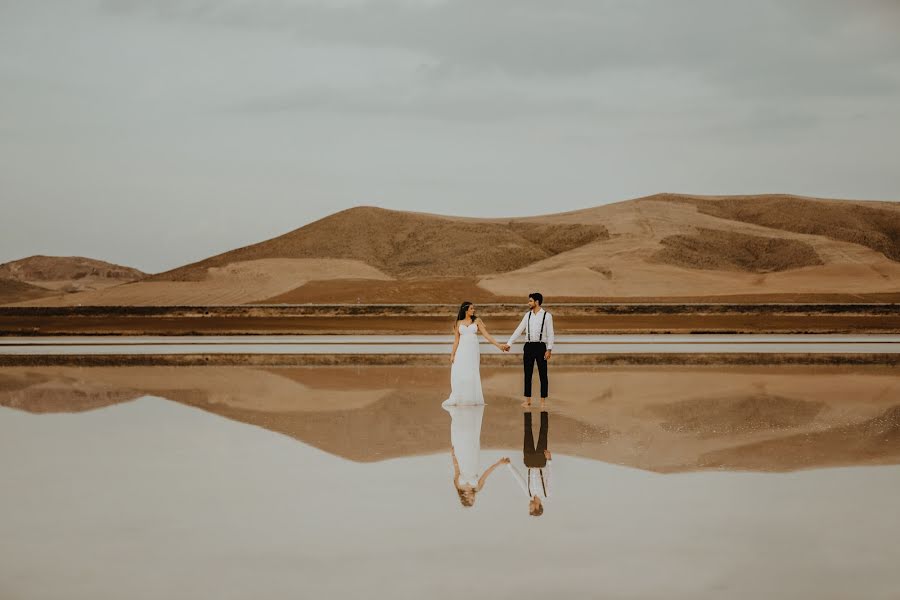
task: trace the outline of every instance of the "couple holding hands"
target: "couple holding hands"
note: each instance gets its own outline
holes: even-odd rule
[[[476,316],[474,303],[463,302],[459,310],[454,330],[454,342],[451,354],[451,396],[442,403],[444,407],[484,404],[480,372],[480,354],[478,337],[479,333],[501,351],[509,352],[513,343],[524,333],[526,337],[523,353],[524,383],[524,396],[523,407],[530,408],[532,397],[532,384],[534,365],[537,364],[541,388],[541,408],[543,409],[548,396],[549,386],[547,370],[547,364],[551,357],[554,341],[553,316],[542,308],[543,296],[537,291],[528,296],[528,311],[506,344],[500,344],[488,331],[482,320]]]
[[[536,516],[543,514],[543,504],[550,494],[550,464],[552,456],[547,447],[548,441],[549,415],[544,409],[549,389],[547,363],[552,353],[554,334],[552,315],[542,308],[543,295],[536,291],[528,296],[529,309],[506,344],[501,344],[489,333],[482,320],[475,315],[475,306],[470,302],[464,302],[460,307],[454,329],[454,342],[451,354],[451,396],[441,404],[451,414],[451,453],[454,470],[454,484],[463,506],[473,507],[477,492],[482,489],[489,475],[501,464],[506,464],[529,500],[529,514]],[[506,352],[510,351],[511,346],[524,332],[526,339],[523,355],[524,381],[524,399],[522,407],[531,408],[533,369],[537,363],[541,387],[540,426],[537,444],[534,443],[531,412],[526,410],[523,417],[524,425],[523,460],[526,470],[524,477],[512,464],[508,457],[501,458],[480,475],[480,437],[484,408],[484,400],[480,375],[479,333],[500,350]]]

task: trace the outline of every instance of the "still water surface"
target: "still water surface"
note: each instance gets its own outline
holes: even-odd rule
[[[893,368],[872,366],[767,367],[560,367],[552,371],[546,430],[553,482],[541,516],[529,516],[528,500],[512,470],[524,473],[524,411],[519,405],[520,372],[513,368],[482,368],[487,406],[479,410],[480,430],[451,436],[452,415],[439,407],[447,392],[447,369],[431,367],[235,368],[124,367],[0,369],[0,598],[17,598],[510,598],[537,595],[564,598],[897,598],[900,557],[900,382]],[[454,486],[451,438],[464,469],[476,468],[479,476],[500,459],[510,458],[487,476],[471,507],[464,507]],[[539,440],[540,410],[533,410],[533,438]]]
[[[449,354],[452,346],[452,335],[286,335],[282,336],[122,336],[8,337],[0,338],[0,355],[51,355],[95,354],[113,355],[230,354]],[[836,335],[814,334],[769,335],[695,334],[643,334],[639,335],[566,335],[557,337],[555,352],[571,354],[614,354],[644,352],[661,353],[878,353],[891,354],[900,353],[900,335]],[[496,353],[500,351],[482,339],[481,353]],[[522,352],[522,344],[515,344],[513,354]]]

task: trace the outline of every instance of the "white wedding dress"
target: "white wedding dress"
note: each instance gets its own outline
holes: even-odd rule
[[[445,407],[451,416],[451,442],[459,467],[459,485],[467,485],[476,488],[481,474],[480,461],[480,438],[484,409],[484,404],[480,405],[466,405]]]
[[[449,398],[442,403],[443,407],[483,405],[484,399],[480,375],[480,354],[477,324],[473,323],[467,326],[459,323],[460,338],[454,361],[451,368],[451,393]]]

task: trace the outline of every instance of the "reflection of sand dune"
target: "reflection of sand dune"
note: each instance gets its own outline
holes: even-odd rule
[[[852,367],[745,367],[705,368],[663,367],[651,369],[633,368],[581,370],[565,378],[557,376],[556,391],[558,410],[565,414],[576,414],[587,423],[603,423],[609,427],[610,437],[601,458],[607,461],[663,472],[710,468],[698,459],[711,452],[796,435],[804,435],[871,419],[889,408],[900,395],[900,381],[892,368],[861,369]],[[760,470],[783,470],[792,459],[773,455],[753,468]],[[869,456],[851,454],[845,457],[849,464],[865,464]],[[831,463],[823,453],[823,460],[806,466],[827,466]]]
[[[77,369],[54,370],[50,372],[38,370],[16,369],[5,369],[0,372],[0,405],[34,413],[83,412],[129,401],[143,395],[141,392],[117,385],[99,385],[94,381],[85,381],[83,370]]]
[[[92,383],[85,383],[76,373],[48,375],[34,372],[18,372],[11,370],[5,374],[0,371],[0,405],[35,413],[82,412],[129,401],[141,396],[140,392],[114,386],[98,386]]]
[[[812,467],[822,464],[835,465],[851,465],[863,462],[867,464],[897,464],[900,460],[900,405],[894,405],[879,415],[861,422],[812,433],[803,433],[706,453],[699,458],[698,465],[704,468],[714,468],[752,470],[770,470],[765,466],[777,461],[780,470],[791,470]]]
[[[739,395],[723,398],[696,398],[657,406],[653,409],[663,420],[659,425],[664,430],[677,433],[692,433],[705,437],[734,435],[749,432],[779,430],[796,428],[807,424],[823,409],[824,403],[817,401],[799,400],[762,393],[752,395]]]
[[[307,413],[332,409],[336,405],[346,409],[356,409],[376,401],[389,390],[372,385],[365,387],[352,385],[357,368],[335,368],[328,371],[333,379],[325,383],[317,370],[307,369],[305,376],[299,376],[296,369],[190,368],[167,367],[137,368],[106,367],[86,369],[68,368],[46,369],[5,369],[5,377],[0,380],[0,404],[10,406],[13,388],[18,390],[16,408],[41,413],[38,402],[33,407],[27,398],[58,396],[59,412],[75,412],[86,409],[74,398],[88,391],[98,398],[122,393],[131,398],[150,395],[171,399],[200,398],[209,406],[218,406],[277,414],[294,412]],[[343,389],[328,389],[330,381],[343,382]],[[67,398],[71,399],[70,406],[66,407]]]
[[[443,452],[449,449],[449,416],[440,406],[442,397],[433,393],[404,390],[395,392],[360,409],[321,411],[306,414],[294,413],[275,416],[269,413],[211,405],[178,397],[173,399],[232,419],[257,425],[295,438],[335,455],[359,462],[370,462],[399,457]],[[520,448],[522,444],[522,412],[517,402],[495,397],[486,397],[487,404],[481,438],[483,448]],[[578,455],[581,442],[602,443],[608,433],[604,429],[582,423],[569,417],[561,416],[553,421],[554,450]]]
[[[900,435],[897,423],[900,385],[894,369],[887,367],[557,367],[553,372],[551,388],[551,450],[665,473],[724,467],[775,471],[836,465],[900,463]],[[68,412],[92,409],[146,395],[161,397],[296,438],[335,455],[362,462],[445,451],[449,443],[449,415],[439,407],[447,392],[447,369],[439,367],[365,367],[227,368],[129,367],[99,368],[5,368],[0,379],[0,405],[35,412]],[[482,369],[487,406],[482,434],[483,447],[521,451],[520,371],[511,367]]]

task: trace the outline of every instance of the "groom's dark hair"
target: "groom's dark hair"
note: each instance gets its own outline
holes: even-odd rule
[[[537,292],[532,292],[534,293],[529,294],[529,298],[533,299],[540,305],[542,305],[543,301],[543,296],[541,293]]]

